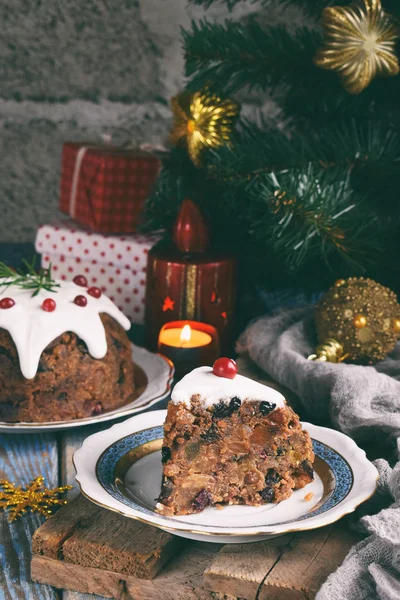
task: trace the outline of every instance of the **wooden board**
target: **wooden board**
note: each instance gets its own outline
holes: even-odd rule
[[[340,564],[352,545],[360,538],[348,532],[342,523],[313,531],[295,533],[256,543],[233,545],[224,545],[187,541],[96,506],[80,496],[63,508],[33,535],[32,579],[53,586],[85,593],[92,593],[111,598],[133,598],[137,600],[209,600],[219,598],[241,598],[247,600],[311,600],[326,577]]]
[[[85,438],[100,430],[106,429],[111,425],[107,422],[98,425],[79,428],[70,431],[61,436],[59,451],[59,458],[60,478],[63,483],[75,486],[68,493],[68,501],[79,495],[79,488],[76,483],[75,478],[75,469],[73,465],[72,458],[75,451],[80,448]],[[104,600],[104,595],[95,595],[83,593],[76,591],[65,589],[62,592],[62,600]]]
[[[341,563],[349,550],[361,538],[346,529],[345,525],[342,523],[310,531],[288,534],[263,542],[239,545],[225,545],[205,571],[204,582],[206,589],[228,593],[232,595],[261,600],[299,600],[312,599],[324,581]]]
[[[65,562],[98,569],[110,569],[126,575],[133,575],[145,579],[152,579],[160,570],[185,544],[185,540],[135,520],[124,518],[114,512],[98,507],[80,495],[70,502],[64,509],[59,511],[34,533],[32,541],[32,553],[52,559],[61,559]]]

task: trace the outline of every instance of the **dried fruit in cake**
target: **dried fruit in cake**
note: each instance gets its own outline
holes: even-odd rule
[[[239,375],[233,377],[230,364],[226,376],[221,375],[223,369],[219,367],[217,375],[211,367],[202,367],[193,371],[178,383],[173,391],[164,426],[163,459],[163,484],[156,510],[164,515],[179,515],[199,512],[211,505],[244,504],[257,506],[266,503],[279,502],[289,497],[295,489],[300,489],[312,481],[314,456],[309,434],[302,429],[299,418],[286,403],[282,395],[275,390]]]
[[[134,376],[131,347],[126,331],[130,326],[129,321],[108,297],[96,292],[91,294],[82,287],[87,284],[86,278],[80,276],[75,283],[52,280],[49,269],[40,275],[27,274],[27,276],[8,270],[0,264],[0,308],[11,308],[11,310],[0,310],[0,421],[15,422],[39,422],[69,420],[88,417],[112,410],[130,401],[134,390]]]

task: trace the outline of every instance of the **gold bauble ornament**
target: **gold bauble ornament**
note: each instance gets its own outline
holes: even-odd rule
[[[380,0],[360,0],[349,6],[337,6],[325,8],[322,14],[322,22],[324,33],[324,45],[317,53],[314,60],[317,66],[339,72],[344,88],[350,93],[357,94],[364,90],[378,74],[392,76],[399,74],[399,64],[395,51],[395,43],[399,36],[399,29],[393,18],[383,11]]]
[[[345,280],[340,280],[319,301],[315,310],[315,320],[319,345],[315,353],[308,358],[312,360],[338,362],[345,361],[363,364],[373,364],[385,358],[387,354],[393,350],[400,332],[400,309],[395,292],[367,278],[351,277]]]
[[[222,99],[206,87],[201,90],[192,94],[188,92],[184,92],[171,99],[174,121],[170,136],[172,143],[176,145],[181,144],[186,145],[190,158],[196,166],[201,166],[201,153],[206,148],[215,148],[231,144],[232,132],[240,110],[239,105],[228,99]]]
[[[334,285],[336,286],[334,287],[340,287],[344,285],[345,285],[346,281],[345,279],[340,279],[336,281]]]
[[[365,316],[363,315],[356,315],[354,318],[354,326],[359,329],[364,328],[367,324],[367,320]]]

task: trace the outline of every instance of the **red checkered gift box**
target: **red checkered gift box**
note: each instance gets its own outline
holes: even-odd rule
[[[79,222],[97,231],[105,233],[134,233],[140,221],[143,206],[158,175],[160,164],[159,158],[149,153],[130,149],[124,149],[107,146],[86,145],[68,142],[63,145],[60,202],[60,209]]]
[[[147,255],[149,250],[159,238],[158,236],[130,235],[125,236],[105,235],[92,232],[86,229],[78,228],[71,220],[54,225],[42,225],[37,232],[35,246],[37,251],[41,256],[43,266],[48,266],[51,262],[54,277],[63,280],[72,280],[76,275],[81,274],[87,278],[89,285],[95,285],[101,288],[133,322],[140,324],[144,322],[144,311]]]

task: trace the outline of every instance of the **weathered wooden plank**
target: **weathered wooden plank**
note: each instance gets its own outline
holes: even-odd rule
[[[40,556],[34,556],[32,563],[32,574],[51,585],[78,590],[82,593],[88,593],[101,594],[109,598],[143,600],[214,600],[227,598],[226,594],[207,591],[202,587],[202,578],[204,570],[220,549],[219,545],[195,542],[184,552],[171,561],[155,579],[146,580],[123,574],[81,566]],[[74,596],[81,599],[81,596]]]
[[[225,593],[251,600],[257,597],[257,600],[311,600],[330,573],[339,566],[350,549],[360,538],[357,534],[348,531],[343,523],[329,526],[312,531],[300,532],[279,537],[257,543],[238,545],[225,545],[204,573],[204,585],[207,589]]]
[[[96,509],[93,504],[84,499],[80,495],[76,500],[70,501],[70,504],[65,507],[56,514],[41,527],[34,532],[32,540],[32,552],[38,554],[57,559],[62,556],[62,548],[65,541],[72,533],[77,524],[83,525],[97,516],[98,512],[92,509]],[[70,510],[70,506],[76,504],[76,511]]]
[[[104,423],[102,424],[68,430],[60,434],[60,476],[63,485],[72,485],[73,487],[68,493],[68,499],[69,501],[78,496],[80,492],[79,487],[76,483],[75,478],[75,469],[73,465],[72,458],[75,451],[80,448],[84,440],[90,435],[96,432],[110,427],[114,423]],[[89,595],[76,591],[65,589],[62,593],[62,600],[103,600],[104,595]]]
[[[260,589],[259,600],[269,600],[273,598],[272,591],[279,588],[281,595],[276,597],[283,600],[301,598],[313,599],[324,581],[340,565],[352,546],[361,539],[359,535],[347,529],[345,523],[343,522],[312,531],[307,531],[296,534],[285,549],[279,560],[268,574]]]
[[[31,539],[33,532],[46,520],[36,513],[27,513],[12,523],[8,522],[5,512],[0,512],[0,553],[2,560],[2,571],[4,596],[5,600],[55,600],[57,596],[54,590],[46,586],[42,586],[32,582],[30,577]],[[49,487],[54,487],[58,485],[58,462],[56,437],[51,434],[42,435],[36,434],[0,434],[0,479],[6,479],[19,485],[28,485],[35,478],[40,475],[45,476],[45,484]]]
[[[83,566],[115,571],[141,578],[152,579],[168,561],[186,545],[185,540],[135,520],[125,518],[115,513],[96,506],[82,496],[78,496],[34,533],[32,547],[33,553]]]
[[[293,538],[294,534],[287,535],[256,543],[225,545],[204,573],[203,582],[205,589],[222,592],[247,599],[256,598],[259,589],[267,574],[274,566],[286,547]]]

